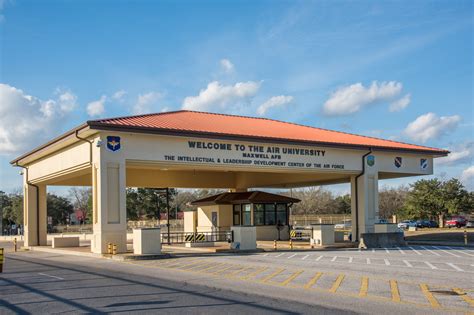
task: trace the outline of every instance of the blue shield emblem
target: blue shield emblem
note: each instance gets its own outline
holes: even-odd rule
[[[369,155],[368,157],[367,155],[367,165],[372,166],[375,164],[375,157],[373,155]]]
[[[120,137],[118,136],[107,136],[107,147],[109,150],[114,152],[120,150],[121,147],[120,142]]]
[[[428,165],[428,160],[426,159],[420,159],[420,168],[423,170],[427,169]]]
[[[395,157],[394,161],[394,165],[398,168],[400,168],[402,165],[402,157]]]

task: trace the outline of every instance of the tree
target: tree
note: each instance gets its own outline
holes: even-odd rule
[[[462,184],[458,179],[453,178],[449,180],[442,183],[441,190],[442,197],[444,201],[445,211],[443,211],[447,214],[458,214],[464,212],[470,211],[474,206],[474,201],[471,194],[466,190]]]
[[[23,224],[23,197],[19,191],[16,191],[8,195],[4,193],[0,195],[2,205],[2,209],[3,215],[2,213],[3,220],[7,225],[14,224]]]
[[[73,203],[74,209],[81,211],[83,216],[84,220],[88,219],[91,220],[92,214],[92,192],[91,188],[84,188],[72,187],[69,191],[69,195]]]
[[[55,195],[56,194],[47,193],[47,209],[48,215],[52,217],[52,221],[53,225],[63,224],[67,224],[69,222],[68,217],[74,212],[73,206],[67,198]]]
[[[397,188],[383,188],[379,193],[379,217],[384,219],[388,219],[397,214],[402,214],[409,190],[407,186],[400,186]]]
[[[335,198],[334,203],[334,213],[339,214],[350,214],[351,212],[351,196],[348,194],[344,194],[346,195],[339,196]]]
[[[442,183],[437,178],[428,180],[422,179],[410,185],[411,190],[408,194],[403,212],[407,218],[414,219],[430,218],[431,217],[443,214],[445,209],[443,197],[441,191]]]

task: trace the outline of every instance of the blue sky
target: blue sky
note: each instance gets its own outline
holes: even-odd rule
[[[0,190],[11,191],[21,185],[21,177],[7,162],[17,155],[89,119],[186,108],[207,111],[266,117],[337,130],[450,149],[453,154],[435,164],[435,175],[443,178],[458,177],[472,190],[474,177],[473,48],[473,1],[67,1],[40,1],[0,0]],[[412,182],[414,178],[386,182],[392,185]]]

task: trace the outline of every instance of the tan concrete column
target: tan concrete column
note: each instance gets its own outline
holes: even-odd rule
[[[34,186],[26,183],[26,179],[24,182],[24,236],[24,247],[28,246],[47,245],[47,200],[46,185],[38,185]]]
[[[358,230],[359,236],[363,233],[374,233],[374,225],[378,220],[379,213],[378,200],[378,170],[374,167],[366,167],[366,170],[364,174],[357,179],[358,199],[358,220],[356,217],[356,176],[351,176],[351,210],[352,232],[352,240],[356,241],[356,225],[358,221],[359,228]]]
[[[93,229],[92,252],[97,253],[107,253],[107,243],[117,244],[117,249],[119,253],[126,252],[126,189],[126,180],[125,161],[100,161],[100,163],[95,163],[93,166]]]

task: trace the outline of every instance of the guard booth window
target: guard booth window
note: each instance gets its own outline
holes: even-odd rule
[[[235,204],[233,207],[233,225],[236,226],[240,226],[241,224],[241,205],[239,204]]]
[[[265,204],[265,225],[275,225],[276,223],[275,216],[276,218],[275,208],[275,204]]]
[[[245,204],[243,205],[242,206],[242,225],[246,226],[250,226],[251,224],[251,204]]]
[[[288,209],[287,204],[277,204],[276,207],[277,224],[286,225],[288,225]]]
[[[265,215],[265,209],[263,204],[254,204],[254,225],[258,226],[260,225],[264,225],[265,219],[264,221]]]

